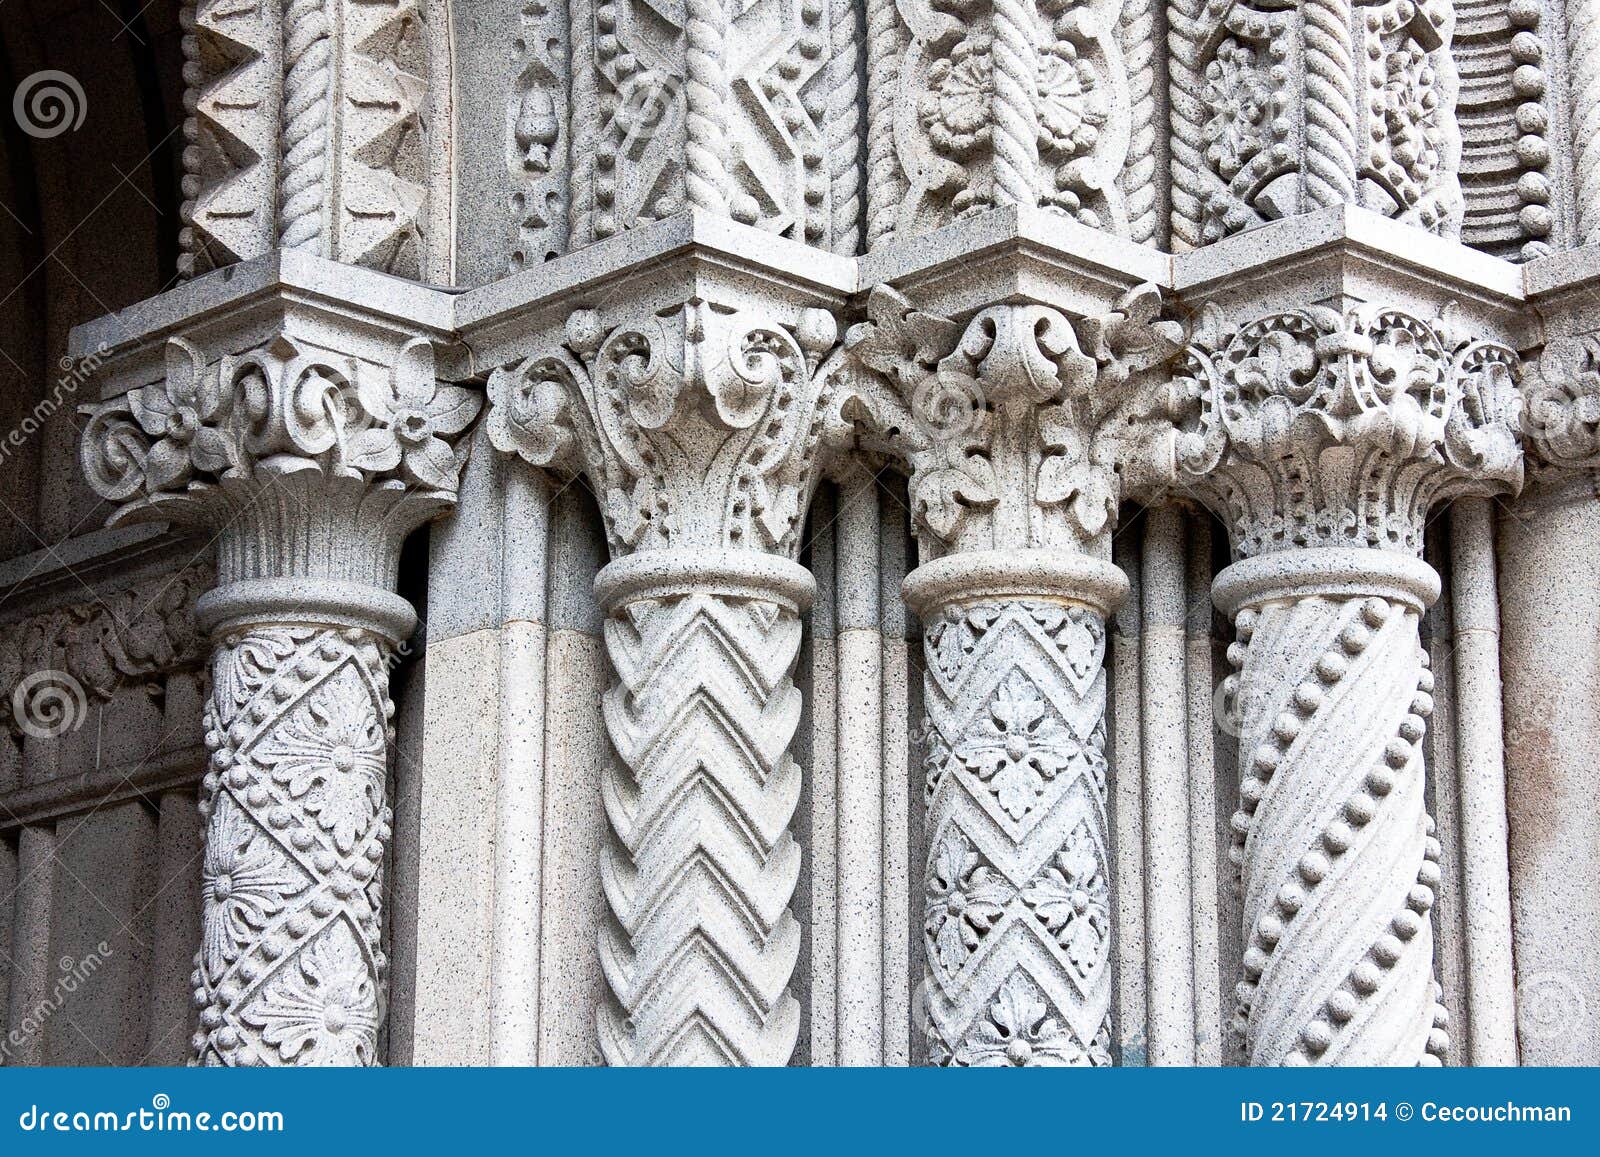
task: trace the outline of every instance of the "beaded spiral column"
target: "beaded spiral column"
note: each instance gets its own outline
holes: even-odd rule
[[[1425,807],[1424,737],[1433,683],[1418,633],[1419,618],[1439,593],[1438,575],[1419,558],[1424,521],[1434,501],[1469,488],[1486,492],[1520,485],[1521,463],[1513,428],[1515,353],[1490,341],[1471,341],[1398,308],[1356,304],[1343,312],[1320,308],[1269,315],[1230,329],[1208,315],[1178,382],[1194,406],[1177,446],[1180,474],[1228,523],[1236,561],[1215,580],[1214,600],[1237,624],[1223,693],[1239,723],[1241,782],[1232,858],[1242,872],[1245,950],[1236,1021],[1251,1064],[1439,1064],[1449,1043],[1433,967],[1431,911],[1440,882],[1439,851]]]
[[[1176,328],[1153,321],[1161,300],[1150,286],[1129,293],[1108,316],[1074,323],[1047,306],[1009,305],[983,309],[965,328],[917,310],[896,292],[880,286],[868,302],[870,320],[845,339],[852,356],[874,374],[860,377],[849,413],[911,466],[909,494],[924,563],[906,579],[903,594],[925,624],[927,828],[924,922],[926,1039],[929,1059],[938,1065],[1110,1065],[1111,947],[1105,741],[1105,619],[1126,595],[1127,579],[1109,561],[1110,533],[1120,491],[1114,443],[1102,433],[1133,371],[1150,367],[1176,347]]]
[[[789,990],[802,936],[789,907],[798,879],[801,855],[790,830],[803,775],[788,751],[802,707],[791,678],[814,582],[793,559],[816,474],[827,386],[818,364],[836,335],[830,314],[800,308],[786,319],[697,299],[645,317],[578,311],[568,319],[562,341],[491,378],[489,432],[493,445],[566,476],[582,472],[600,496],[613,558],[595,581],[616,681],[604,699],[608,732],[621,762],[603,777],[602,794],[614,838],[602,857],[602,878],[611,918],[600,934],[599,953],[609,992],[597,1015],[600,1048],[612,1065],[784,1065],[798,1039],[799,1007]]]
[[[387,679],[395,648],[416,624],[410,604],[391,591],[404,535],[453,503],[461,461],[451,443],[476,415],[480,399],[463,388],[436,386],[429,343],[409,343],[387,367],[330,355],[281,338],[252,353],[213,361],[176,337],[168,344],[166,380],[86,409],[83,464],[95,491],[119,504],[113,523],[143,519],[190,523],[216,533],[218,587],[200,598],[195,618],[212,637],[212,692],[203,717],[210,760],[201,795],[207,835],[202,868],[202,937],[192,978],[201,1024],[193,1039],[196,1062],[208,1065],[375,1065],[386,1004],[386,963],[382,947],[382,870],[392,822],[384,793],[393,717]]]

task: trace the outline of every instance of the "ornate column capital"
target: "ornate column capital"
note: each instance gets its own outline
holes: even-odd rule
[[[971,550],[1102,550],[1115,520],[1131,438],[1112,427],[1140,416],[1141,376],[1180,348],[1182,327],[1159,319],[1162,297],[1156,286],[1146,284],[1124,293],[1107,313],[1073,323],[1059,310],[1040,304],[999,304],[979,310],[966,325],[918,309],[889,285],[875,286],[867,301],[868,320],[851,328],[844,341],[848,354],[869,373],[853,373],[838,403],[842,418],[864,430],[867,440],[908,462],[913,517],[926,559]]]
[[[597,492],[614,556],[653,550],[752,550],[794,558],[808,500],[818,477],[826,405],[832,386],[818,367],[835,343],[836,323],[825,309],[805,308],[788,324],[759,309],[696,298],[650,314],[616,316],[585,308],[568,316],[561,343],[490,376],[488,430],[495,447],[562,474],[586,474]]]
[[[1239,323],[1225,324],[1220,310],[1208,303],[1177,374],[1177,391],[1184,407],[1177,444],[1178,477],[1224,517],[1239,557],[1307,547],[1370,547],[1419,554],[1429,506],[1453,492],[1514,492],[1522,484],[1516,351],[1497,340],[1469,338],[1444,318],[1428,319],[1404,307],[1367,302],[1280,311]]]

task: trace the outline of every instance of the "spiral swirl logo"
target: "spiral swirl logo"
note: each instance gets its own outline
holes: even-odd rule
[[[69,673],[57,670],[44,670],[31,673],[18,682],[12,696],[12,707],[17,725],[24,733],[37,739],[53,739],[75,730],[83,724],[88,710],[87,696],[80,682]]]
[[[912,416],[936,443],[959,438],[975,431],[987,409],[987,400],[981,385],[974,377],[959,370],[942,369],[918,383],[911,398]]]
[[[618,86],[618,104],[614,115],[618,126],[630,141],[649,140],[661,134],[674,132],[683,115],[683,102],[681,96],[681,83],[677,78],[646,69],[627,78]]]
[[[1581,1030],[1589,1017],[1585,994],[1569,974],[1558,972],[1537,974],[1527,978],[1519,984],[1517,994],[1519,1032],[1523,1037],[1537,1041],[1550,1041]]]
[[[46,70],[32,73],[18,85],[13,98],[13,114],[18,125],[28,135],[41,139],[50,139],[80,128],[87,115],[87,104],[84,90],[74,77],[59,70]]]

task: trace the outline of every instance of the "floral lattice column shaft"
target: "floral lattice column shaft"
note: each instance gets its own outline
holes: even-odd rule
[[[381,948],[383,865],[392,822],[384,793],[394,708],[388,697],[389,664],[416,622],[412,608],[391,590],[404,535],[452,503],[461,461],[450,443],[475,417],[480,399],[463,388],[436,386],[431,345],[414,340],[383,363],[335,355],[281,337],[253,353],[211,360],[181,338],[168,343],[166,380],[89,408],[83,463],[96,492],[120,504],[113,520],[155,519],[196,524],[217,533],[219,585],[197,603],[196,619],[212,635],[212,691],[205,713],[205,739],[211,755],[200,804],[207,823],[203,869],[203,936],[192,980],[201,1022],[194,1041],[196,1061],[210,1065],[375,1065],[386,1004],[386,962]]]
[[[611,918],[600,934],[599,953],[608,988],[596,1025],[602,1054],[612,1065],[784,1065],[793,1055],[800,1009],[789,989],[802,935],[789,907],[800,872],[800,852],[790,829],[803,774],[788,751],[802,708],[792,677],[814,581],[794,560],[806,503],[815,484],[827,387],[818,363],[835,340],[832,316],[815,309],[795,310],[788,320],[695,298],[671,310],[611,319],[586,309],[570,316],[560,344],[492,377],[489,433],[497,447],[566,474],[585,473],[601,500],[613,557],[595,581],[616,681],[605,697],[606,727],[622,763],[606,772],[601,786],[612,833],[600,867]]]
[[[1110,1065],[1112,948],[1105,748],[1105,619],[1126,594],[1127,580],[1108,558],[1118,493],[1115,446],[1104,431],[1132,372],[1152,366],[1176,346],[1175,327],[1152,322],[1160,296],[1149,287],[1127,295],[1109,316],[1072,325],[1060,312],[1036,305],[984,309],[965,328],[917,311],[901,296],[880,287],[868,302],[869,322],[851,331],[846,344],[860,363],[887,381],[864,374],[845,413],[910,464],[913,513],[924,561],[905,581],[904,596],[924,621],[928,856],[924,916],[926,1036],[929,1059],[938,1065]]]
[[[1419,617],[1439,592],[1439,577],[1420,558],[1423,525],[1432,504],[1454,492],[1515,487],[1522,467],[1513,429],[1515,353],[1501,345],[1458,337],[1444,321],[1428,321],[1399,308],[1355,305],[1289,311],[1226,328],[1213,308],[1204,315],[1180,382],[1195,408],[1178,445],[1179,471],[1227,522],[1237,561],[1218,576],[1213,597],[1237,625],[1224,689],[1240,724],[1240,808],[1232,820],[1244,898],[1244,953],[1236,1022],[1252,1064],[1439,1064],[1449,1043],[1433,967],[1432,909],[1440,879],[1438,846],[1425,806],[1423,742],[1433,682],[1418,636]]]

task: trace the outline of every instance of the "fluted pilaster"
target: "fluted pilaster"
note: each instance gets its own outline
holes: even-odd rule
[[[200,804],[207,824],[203,869],[203,934],[192,980],[201,1025],[194,1038],[195,1059],[205,1065],[375,1065],[387,998],[382,932],[383,864],[392,823],[385,790],[394,709],[387,692],[394,651],[416,623],[410,605],[392,592],[399,549],[405,534],[452,504],[461,461],[454,444],[480,408],[476,394],[435,383],[433,347],[422,338],[390,351],[386,362],[341,355],[281,336],[244,355],[214,354],[176,336],[167,342],[165,380],[86,408],[82,464],[96,492],[118,504],[111,521],[160,520],[193,525],[216,535],[218,588],[200,598],[195,619],[212,636],[212,691],[205,709],[205,742],[211,753]]]

